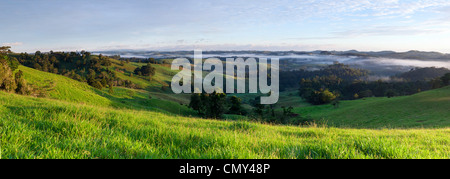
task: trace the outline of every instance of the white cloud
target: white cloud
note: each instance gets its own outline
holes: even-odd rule
[[[406,0],[341,0],[337,1],[321,0],[304,0],[298,1],[283,0],[279,1],[263,2],[258,1],[259,3],[251,1],[255,6],[232,7],[238,10],[236,14],[251,16],[255,15],[266,18],[287,19],[295,20],[296,19],[303,19],[313,17],[322,17],[335,18],[341,16],[381,17],[388,16],[399,16],[407,18],[409,16],[415,13],[423,11],[429,8],[439,8],[450,5],[450,1],[446,0],[417,0],[412,1]]]
[[[401,36],[405,35],[410,36],[410,35],[431,34],[438,33],[448,31],[447,29],[439,29],[427,27],[419,26],[420,27],[408,26],[373,26],[375,27],[370,27],[366,28],[350,30],[340,32],[336,32],[336,35],[344,38],[345,37],[349,37],[370,36]]]
[[[12,46],[10,47],[15,46],[20,46],[24,44],[21,42],[14,42],[12,43],[2,43],[2,46]]]
[[[328,43],[337,44],[343,44],[352,40],[356,41],[369,38],[354,39],[351,37],[375,37],[374,40],[378,40],[378,36],[400,36],[404,39],[415,39],[417,35],[437,36],[450,31],[450,0],[341,0],[337,1],[323,0],[219,0],[209,1],[205,0],[159,1],[136,1],[132,3],[116,2],[99,6],[97,1],[82,3],[82,7],[75,10],[67,2],[59,4],[66,8],[54,8],[48,4],[39,3],[34,4],[26,3],[18,10],[4,5],[3,12],[8,14],[8,9],[23,13],[17,14],[4,23],[12,25],[5,28],[0,28],[4,41],[25,41],[26,45],[20,42],[2,44],[28,50],[36,48],[41,48],[66,49],[72,46],[78,50],[80,45],[85,48],[117,49],[126,48],[190,48],[196,45],[203,45],[207,48],[244,49],[260,49],[281,48],[294,49],[313,48],[302,45],[296,46],[296,43],[309,43],[316,44],[315,48],[328,47]],[[353,48],[357,48],[362,44],[373,43],[371,40],[362,42],[355,42]],[[64,22],[61,28],[51,28],[53,23]],[[35,12],[35,4],[40,4],[40,10]],[[32,14],[40,14],[35,18],[29,20]],[[425,47],[418,42],[418,48]],[[111,40],[119,43],[106,43]],[[42,13],[47,11],[47,7],[50,14]],[[94,9],[93,13],[85,13]],[[67,8],[72,10],[64,13]],[[245,45],[251,42],[255,45]],[[118,9],[113,11],[109,9]]]
[[[197,49],[208,50],[231,50],[229,51],[238,50],[266,50],[270,51],[289,50],[303,50],[308,51],[306,50],[329,49],[335,49],[338,47],[333,44],[314,44],[282,43],[260,44],[251,44],[227,43],[219,44],[221,43],[215,44],[197,44],[194,43],[190,44],[166,45],[142,44],[144,45],[128,45],[108,46],[104,46],[92,49],[87,49],[90,50],[96,51],[133,49],[134,50],[153,50],[157,51],[159,50],[166,51],[189,50]]]

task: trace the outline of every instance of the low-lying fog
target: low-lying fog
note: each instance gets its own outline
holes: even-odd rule
[[[439,67],[450,68],[450,60],[434,61],[427,61],[412,59],[404,59],[382,58],[368,57],[344,56],[308,54],[302,55],[293,54],[273,55],[249,54],[245,54],[239,53],[235,54],[229,53],[224,53],[222,54],[203,54],[203,58],[208,58],[215,57],[223,59],[232,57],[236,58],[238,57],[247,58],[251,57],[256,58],[277,58],[285,62],[280,62],[281,66],[281,70],[295,70],[307,66],[310,70],[319,69],[316,67],[311,67],[311,65],[315,65],[332,64],[336,62],[342,63],[358,68],[370,70],[375,76],[389,76],[408,71],[413,68],[420,67]],[[138,58],[176,58],[178,57],[193,58],[193,54],[188,55],[184,54],[177,54],[175,51],[173,54],[163,53],[165,54],[145,53],[125,53],[120,55],[127,58],[133,57]]]

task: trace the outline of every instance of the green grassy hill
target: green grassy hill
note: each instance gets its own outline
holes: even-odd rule
[[[24,71],[25,79],[47,95],[46,97],[21,96],[0,91],[0,158],[450,158],[450,129],[448,124],[450,88],[446,88],[425,92],[411,96],[391,98],[372,98],[354,101],[343,101],[340,107],[336,109],[329,105],[319,106],[310,106],[300,102],[295,112],[315,118],[326,120],[335,127],[313,125],[304,127],[292,126],[278,126],[238,120],[221,121],[196,118],[194,112],[183,105],[166,99],[177,98],[166,92],[114,88],[114,94],[108,94],[107,89],[102,91],[65,77],[20,66],[20,70]],[[295,104],[291,93],[285,93],[281,103],[285,105]],[[123,66],[124,75],[134,68],[130,66]],[[150,86],[162,82],[156,80],[151,82],[143,80]],[[394,128],[415,128],[413,129],[401,129],[381,128],[390,126]],[[148,100],[148,94],[152,94],[153,98]],[[168,77],[160,76],[163,81]]]
[[[193,115],[197,114],[186,106],[176,102],[167,100],[158,96],[162,95],[151,95],[153,99],[149,99],[150,92],[143,90],[139,90],[117,87],[114,88],[114,94],[109,94],[108,89],[100,90],[94,88],[85,83],[81,82],[59,75],[45,72],[22,66],[18,69],[24,72],[24,77],[30,85],[31,84],[39,92],[41,96],[64,101],[97,106],[108,107],[108,106],[120,109],[132,109],[149,110],[189,116],[189,115]]]
[[[412,129],[406,130],[390,129],[378,130],[356,129],[345,129],[322,127],[313,127],[276,126],[240,121],[218,121],[170,115],[159,112],[140,110],[118,110],[112,107],[102,107],[51,99],[29,97],[0,92],[0,158],[450,158],[450,129]]]
[[[329,125],[341,127],[360,128],[425,128],[450,127],[450,87],[447,87],[420,93],[410,96],[406,96],[390,98],[367,98],[359,100],[347,101],[342,101],[339,108],[335,109],[332,105],[312,106],[299,108],[295,108],[294,112],[304,116],[308,116],[314,119],[324,121]]]
[[[129,80],[145,89],[145,90],[150,92],[152,96],[168,101],[171,101],[176,103],[189,104],[190,96],[189,94],[173,94],[171,90],[168,87],[171,82],[172,78],[177,72],[170,69],[170,66],[166,64],[151,64],[156,70],[155,76],[153,76],[151,81],[143,77],[137,76],[136,75],[130,76],[136,68],[146,65],[146,63],[138,63],[132,62],[121,65],[119,60],[110,59],[113,63],[112,69],[113,69],[118,77],[125,80]],[[164,91],[162,88],[164,85],[166,88]]]
[[[24,77],[28,83],[34,86],[34,88],[38,90],[41,96],[56,99],[73,102],[90,104],[95,105],[103,106],[107,106],[111,105],[111,101],[104,97],[99,95],[100,91],[90,86],[86,83],[81,82],[59,75],[51,73],[48,73],[37,70],[23,66],[19,66],[19,70],[23,71]]]

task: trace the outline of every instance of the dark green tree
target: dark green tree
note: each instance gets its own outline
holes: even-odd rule
[[[111,83],[109,86],[109,92],[108,90],[109,94],[114,94],[114,91],[113,86]]]
[[[19,94],[26,95],[30,93],[30,88],[27,84],[26,80],[23,77],[23,73],[20,69],[15,75],[15,82],[17,86],[17,88],[15,90],[16,93]]]
[[[222,117],[226,110],[225,105],[226,107],[226,95],[223,93],[217,93],[215,92],[211,94],[204,94],[206,93],[198,94],[192,94],[191,96],[191,100],[189,106],[191,108],[195,110],[201,115],[204,117],[209,118],[213,118],[217,119]]]
[[[387,89],[386,96],[389,98],[391,98],[396,96],[397,94],[394,90],[390,89],[388,91]]]
[[[150,76],[150,77],[155,75],[156,73],[156,69],[154,67],[153,68],[149,62],[148,64],[139,68],[139,67],[135,69],[134,73],[141,76]]]
[[[190,104],[189,102],[189,107],[198,112],[199,115],[203,114],[204,110],[203,112],[203,105],[201,97],[201,95],[196,93],[194,93],[191,95]]]
[[[293,108],[292,106],[288,107],[282,106],[283,112],[283,116],[289,117],[293,115],[295,113],[292,112]]]
[[[220,93],[212,92],[214,93],[210,94],[208,99],[206,103],[206,114],[205,114],[207,118],[216,118],[214,119],[222,118],[222,116],[225,112],[226,95],[224,93]]]
[[[329,91],[328,89],[324,90],[322,89],[318,91],[310,91],[310,94],[305,96],[304,98],[310,103],[316,105],[328,104],[329,103],[336,99],[338,95]]]
[[[441,80],[443,84],[443,85],[448,86],[446,85],[450,85],[450,73],[445,74],[442,78],[441,76]]]
[[[336,99],[331,102],[331,103],[334,107],[335,108],[339,108],[340,102],[339,98],[336,98]]]
[[[242,101],[241,99],[235,96],[231,96],[229,100],[230,102],[231,107],[230,108],[228,113],[231,114],[245,115],[245,112],[241,105],[241,101]]]

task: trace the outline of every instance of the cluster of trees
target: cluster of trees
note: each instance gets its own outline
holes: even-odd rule
[[[215,92],[211,94],[202,93],[200,94],[193,93],[191,96],[189,107],[197,111],[199,115],[200,115],[206,118],[216,118],[214,119],[222,118],[225,113],[229,114],[233,114],[244,115],[247,113],[241,105],[241,99],[235,96],[232,96],[227,98],[226,94],[222,93],[217,93]]]
[[[355,69],[351,68],[347,65],[336,63],[317,71],[300,71],[302,74],[308,74],[302,77],[309,76],[309,78],[302,78],[300,81],[300,85],[299,92],[300,96],[306,100],[310,103],[316,105],[326,104],[338,99],[341,95],[345,87],[351,82],[358,81],[362,81],[368,76],[368,71],[359,69]],[[346,95],[344,92],[344,96]]]
[[[432,80],[429,82],[431,86],[432,89],[435,89],[450,85],[450,73],[448,73],[446,74],[441,77],[436,78]]]
[[[110,55],[109,58],[115,59],[125,63],[125,62],[128,63],[132,62],[143,63],[159,64],[163,64],[163,61],[165,60],[158,60],[154,58],[150,58],[146,59],[147,58],[128,57],[122,57],[119,55]]]
[[[448,73],[446,74],[440,78],[442,82],[443,85],[446,86],[450,85],[450,73]]]
[[[38,51],[33,55],[23,53],[15,55],[20,63],[26,66],[39,70],[66,76],[79,81],[85,82],[94,87],[100,89],[107,87],[111,88],[114,86],[123,86],[131,88],[140,88],[139,86],[134,84],[128,80],[123,80],[117,77],[115,73],[108,68],[113,64],[109,59],[109,58],[102,55],[95,56],[90,53],[85,51],[77,52],[55,52],[51,51],[48,53],[42,53]]]
[[[147,63],[147,65],[140,67],[139,67],[134,70],[134,74],[141,76],[147,76],[151,77],[155,75],[156,71],[157,70],[153,67],[152,67],[151,63]]]
[[[300,81],[299,93],[302,98],[315,105],[326,104],[340,99],[344,99],[348,100],[369,97],[391,97],[409,95],[428,90],[442,87],[448,84],[448,75],[444,75],[444,77],[439,77],[427,82],[425,76],[432,76],[437,74],[430,74],[431,67],[424,70],[428,72],[427,73],[420,75],[420,73],[414,72],[407,72],[407,74],[399,76],[407,76],[416,79],[424,79],[422,80],[409,80],[389,81],[389,82],[380,80],[376,81],[369,81],[365,78],[367,73],[356,69],[352,69],[345,65],[339,64],[334,64],[322,70],[315,72],[316,76],[308,78],[302,78]],[[435,73],[441,73],[445,69],[440,69]]]
[[[433,80],[437,78],[439,78],[450,72],[450,70],[446,68],[426,67],[428,68],[416,68],[412,69],[408,72],[402,73],[393,78],[400,79],[407,81],[428,81]]]
[[[339,94],[335,92],[331,92],[327,89],[322,89],[318,90],[310,90],[304,93],[303,93],[302,97],[308,101],[310,103],[316,105],[326,104],[331,102],[335,100],[339,97]]]
[[[278,124],[289,124],[298,125],[302,123],[303,121],[307,121],[304,118],[293,112],[293,107],[291,106],[287,107],[285,106],[281,106],[282,111],[276,110],[276,104],[266,105],[260,103],[260,97],[257,97],[249,101],[253,108],[252,113],[248,115],[251,119],[261,122],[267,123]]]
[[[233,96],[227,97],[227,95],[223,93],[217,93],[215,92],[211,94],[204,93],[198,94],[192,94],[191,97],[189,107],[197,111],[199,115],[205,118],[209,118],[218,119],[222,118],[224,114],[230,114],[247,116],[252,119],[257,121],[278,124],[295,124],[297,125],[303,121],[298,115],[292,112],[293,107],[282,107],[282,111],[275,111],[275,105],[261,105],[259,96],[250,102],[253,107],[253,110],[249,112],[242,106],[242,101],[239,97]],[[293,120],[294,117],[297,120]]]
[[[9,92],[14,92],[20,94],[30,94],[32,90],[31,89],[27,83],[23,78],[23,72],[19,70],[18,72],[14,73],[17,70],[19,63],[16,58],[10,58],[9,54],[11,53],[10,48],[11,47],[5,46],[4,47],[0,47],[0,90],[3,90]]]
[[[283,91],[288,88],[298,88],[300,83],[297,83],[303,79],[310,79],[322,77],[329,77],[333,78],[340,77],[335,80],[347,80],[345,81],[361,80],[367,78],[369,73],[367,70],[357,69],[350,68],[350,66],[339,63],[335,63],[332,65],[330,65],[322,69],[313,71],[309,70],[303,69],[292,71],[280,71],[280,90]]]
[[[305,79],[301,80],[300,84],[300,88],[299,92],[302,97],[308,100],[312,93],[319,91],[331,91],[339,98],[348,100],[361,98],[368,97],[388,97],[410,95],[423,91],[427,90],[432,89],[433,85],[429,82],[425,81],[405,82],[388,82],[380,80],[374,81],[366,81],[362,80],[348,81],[343,80],[343,81],[332,83],[325,83],[319,78],[315,78],[313,79]],[[321,102],[317,102],[320,104],[325,104]]]

